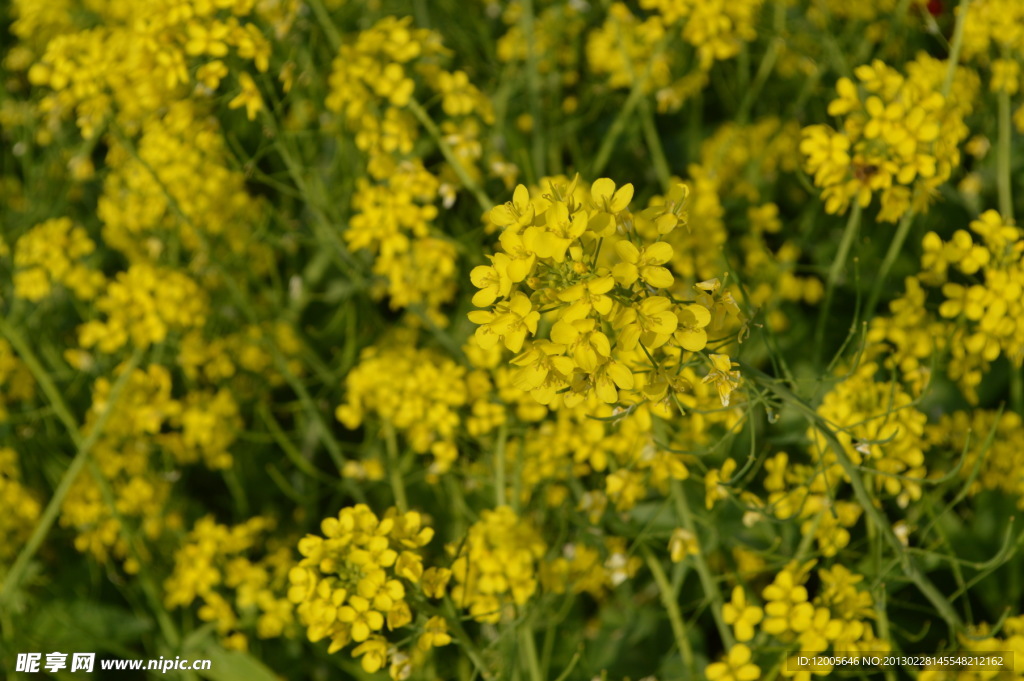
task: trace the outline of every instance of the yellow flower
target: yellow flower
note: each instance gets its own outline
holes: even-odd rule
[[[737,465],[735,459],[730,458],[725,461],[720,469],[710,469],[705,477],[705,501],[707,510],[711,510],[717,501],[728,498],[728,491],[723,484],[723,481],[731,480]]]
[[[236,109],[245,106],[247,116],[250,121],[255,120],[257,113],[264,109],[264,105],[259,90],[251,76],[244,72],[239,75],[239,83],[241,87],[240,93],[228,103],[229,109]]]
[[[433,616],[425,623],[424,632],[419,638],[417,642],[417,647],[421,650],[426,651],[433,647],[439,647],[447,645],[451,643],[452,639],[448,632],[446,620],[442,617],[438,616]]]
[[[696,536],[691,532],[684,528],[676,528],[672,533],[669,542],[669,551],[672,562],[677,563],[682,561],[689,555],[697,555],[699,552],[699,547]]]
[[[629,241],[623,240],[615,244],[616,251],[623,261],[613,268],[613,275],[618,283],[627,287],[631,286],[638,278],[647,284],[655,288],[670,288],[674,282],[674,278],[667,268],[660,266],[670,261],[673,255],[673,249],[668,243],[658,242],[639,249]]]
[[[446,587],[451,577],[451,571],[446,568],[441,568],[431,567],[424,571],[421,581],[422,588],[425,594],[431,598],[442,598]]]
[[[711,312],[705,307],[698,304],[689,304],[677,307],[677,315],[679,322],[679,329],[674,333],[674,338],[679,345],[690,352],[698,352],[704,349],[707,343],[707,334],[705,328],[711,323]]]
[[[993,92],[1004,92],[1010,95],[1016,94],[1019,89],[1020,73],[1020,64],[1014,59],[998,59],[993,61],[992,66],[992,74],[990,87]]]
[[[751,640],[754,635],[754,627],[763,619],[763,610],[759,607],[747,604],[745,593],[742,587],[737,585],[733,589],[731,601],[723,605],[723,618],[726,623],[733,626],[737,641],[744,642]]]
[[[742,643],[737,643],[731,648],[723,661],[712,663],[706,667],[705,673],[709,681],[753,681],[759,678],[761,673],[760,668],[751,662],[751,650]]]
[[[202,65],[197,71],[196,76],[197,80],[210,90],[215,90],[219,87],[221,80],[227,76],[229,72],[226,64],[220,60],[215,60]]]
[[[733,368],[739,365],[732,363],[728,355],[720,354],[711,354],[709,357],[712,364],[712,369],[704,379],[703,383],[714,383],[717,390],[723,407],[729,407],[731,393],[737,388],[740,382],[740,373]]]
[[[613,299],[606,294],[614,287],[614,279],[610,276],[603,276],[590,279],[584,282],[575,284],[558,292],[557,296],[560,301],[572,303],[569,309],[583,313],[584,317],[592,310],[603,316],[609,314],[613,307]]]
[[[546,225],[528,227],[523,234],[524,246],[541,258],[550,258],[559,264],[565,260],[566,251],[573,242],[585,232],[588,224],[588,218],[585,212],[579,211],[570,216],[568,208],[565,203],[557,202],[546,211]]]
[[[808,593],[806,588],[798,582],[795,573],[787,568],[778,573],[774,581],[763,590],[762,595],[765,600],[764,613],[767,617],[762,625],[763,630],[769,634],[778,635],[788,632],[799,633],[805,631],[811,626],[814,614],[814,607],[808,600]]]
[[[615,323],[621,330],[619,336],[619,345],[626,350],[633,350],[638,342],[642,342],[650,350],[665,344],[678,327],[678,319],[672,310],[672,303],[667,297],[653,296],[643,300],[640,304],[624,309]]]
[[[493,311],[477,311],[469,313],[469,319],[479,325],[475,333],[478,343],[484,348],[492,347],[500,341],[512,352],[519,352],[528,334],[535,334],[540,316],[539,312],[535,310],[529,298],[521,292],[515,292],[508,302],[499,303]]]
[[[551,340],[566,347],[572,354],[573,361],[579,368],[588,373],[593,373],[600,363],[608,360],[611,356],[611,345],[607,336],[597,328],[597,321],[591,317],[578,318],[569,311],[554,326],[551,331]]]
[[[452,73],[446,72],[441,72],[438,77],[438,88],[443,97],[442,106],[446,114],[453,116],[465,115],[472,112],[476,103],[477,95],[476,88],[470,83],[467,74],[463,71],[459,70]]]
[[[512,201],[495,207],[491,210],[489,216],[491,221],[499,227],[514,227],[516,231],[532,224],[536,213],[536,208],[531,201],[529,191],[524,185],[519,184],[514,191]]]
[[[458,553],[452,564],[450,573],[456,582],[451,591],[452,600],[461,607],[467,608],[477,621],[495,623],[502,619],[505,604],[525,605],[537,588],[537,563],[547,549],[538,532],[531,523],[518,517],[510,507],[502,506],[490,511],[483,511],[480,520],[470,528],[466,537],[457,547]]]
[[[377,672],[386,664],[387,658],[388,644],[386,639],[380,636],[374,636],[366,640],[360,645],[353,649],[352,653],[354,657],[361,657],[361,665],[364,671],[371,674]]]
[[[613,360],[609,360],[598,367],[596,371],[590,374],[580,371],[575,372],[571,387],[571,391],[563,395],[563,400],[566,406],[570,408],[577,406],[583,402],[592,389],[602,403],[613,404],[619,401],[618,389],[629,390],[635,386],[634,377],[629,368],[622,364]]]
[[[616,225],[616,217],[627,209],[633,197],[634,191],[633,185],[628,183],[617,189],[614,181],[608,178],[602,178],[593,182],[591,189],[591,197],[596,207],[596,212],[591,216],[590,225],[593,230],[603,236],[609,236],[614,233]]]
[[[606,491],[608,498],[612,500],[619,511],[625,511],[634,507],[647,491],[643,481],[643,476],[638,472],[622,468],[606,477]]]
[[[389,580],[384,570],[377,569],[371,571],[357,583],[357,593],[363,598],[371,602],[374,609],[386,613],[394,607],[396,602],[402,600],[405,596],[405,590],[400,581],[393,579]]]
[[[547,404],[554,396],[555,390],[564,387],[568,376],[572,374],[574,368],[573,361],[563,355],[566,346],[544,340],[538,340],[531,343],[526,351],[510,360],[511,364],[520,367],[514,374],[514,385],[521,390],[532,393],[543,404]]]
[[[628,183],[616,190],[615,182],[608,178],[602,178],[593,182],[591,189],[591,195],[599,210],[610,213],[618,213],[626,209],[632,199],[634,191],[632,184]]]
[[[473,304],[478,307],[485,307],[490,305],[499,298],[506,298],[509,294],[513,283],[508,274],[508,270],[511,259],[503,253],[498,253],[491,257],[492,265],[488,266],[481,265],[476,267],[471,271],[470,276],[473,285],[480,289],[472,298]]]
[[[384,615],[372,609],[370,601],[362,596],[353,595],[348,598],[348,604],[338,609],[337,616],[339,621],[350,625],[352,638],[356,642],[365,641],[372,631],[380,630],[384,624]]]

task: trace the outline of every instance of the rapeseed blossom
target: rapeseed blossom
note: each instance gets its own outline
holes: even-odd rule
[[[1020,542],[1008,509],[1024,506],[1022,232],[1016,220],[1024,13],[1015,1],[643,0],[634,3],[531,0],[425,3],[271,0],[13,0],[5,6],[0,143],[0,612],[15,674],[29,669],[37,634],[82,619],[74,640],[120,654],[203,652],[225,673],[406,679],[812,678],[838,670],[800,668],[799,655],[850,656],[918,649],[1024,653],[1016,574]],[[976,670],[920,669],[921,679],[972,679]]]

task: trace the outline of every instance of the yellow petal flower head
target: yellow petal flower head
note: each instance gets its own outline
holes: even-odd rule
[[[720,469],[713,468],[709,470],[705,477],[705,504],[707,509],[711,510],[717,501],[723,500],[728,498],[729,492],[723,481],[731,481],[737,465],[735,459],[729,458],[723,464]]]
[[[564,262],[567,248],[586,231],[588,220],[587,214],[581,210],[570,216],[568,205],[557,201],[546,211],[546,225],[529,227],[525,230],[523,237],[525,248],[541,258],[551,258],[557,263]]]
[[[676,528],[672,533],[669,542],[669,551],[672,562],[677,563],[682,561],[689,555],[697,555],[700,551],[696,535],[684,528]]]
[[[736,364],[731,361],[728,355],[720,354],[711,354],[709,357],[712,364],[712,369],[704,379],[703,383],[714,383],[717,390],[723,407],[729,407],[731,393],[738,387],[741,379],[739,371],[734,370]]]
[[[258,88],[249,73],[242,72],[239,77],[239,83],[241,87],[241,92],[234,98],[230,101],[228,105],[231,110],[245,106],[247,116],[250,121],[255,120],[257,114],[264,108],[263,101]]]
[[[531,200],[529,192],[525,185],[519,184],[514,191],[512,201],[495,207],[490,212],[490,220],[499,227],[510,228],[516,232],[528,226],[532,225],[536,214],[536,209]]]
[[[451,571],[446,568],[441,568],[431,567],[424,571],[421,582],[422,589],[427,596],[431,598],[442,598],[446,587],[451,577]]]
[[[491,257],[492,265],[488,266],[481,265],[476,267],[471,271],[470,276],[473,285],[480,289],[472,298],[472,303],[478,307],[486,307],[492,304],[497,299],[507,297],[510,293],[513,282],[509,275],[509,266],[512,260],[503,253],[498,253]]]
[[[667,268],[661,266],[670,261],[673,256],[673,248],[665,242],[658,242],[639,249],[629,241],[624,240],[617,243],[615,247],[618,254],[623,262],[617,264],[613,270],[613,275],[618,283],[624,286],[631,286],[638,278],[653,288],[670,288],[674,282],[674,278]]]
[[[729,651],[724,660],[709,664],[705,670],[708,681],[754,681],[760,677],[761,669],[750,661],[752,656],[749,647],[742,643],[737,643]]]
[[[514,374],[513,385],[519,389],[531,393],[541,404],[547,404],[553,399],[556,392],[568,385],[568,377],[572,375],[574,367],[572,360],[564,355],[565,346],[542,339],[530,343],[524,352],[510,360],[512,364],[520,368]]]
[[[452,640],[452,636],[448,633],[447,622],[443,617],[437,616],[430,617],[424,627],[424,632],[417,641],[417,647],[424,651],[434,647],[441,647],[450,644]]]
[[[558,292],[557,296],[560,301],[572,303],[569,308],[586,316],[592,309],[600,315],[605,316],[609,314],[613,307],[613,300],[608,294],[614,286],[614,279],[610,276],[593,278],[571,286]]]
[[[733,590],[731,601],[723,605],[723,620],[734,627],[735,636],[738,641],[743,642],[751,640],[755,634],[754,627],[763,619],[763,612],[762,608],[748,604],[745,593],[742,587],[737,585]]]
[[[625,308],[616,321],[616,325],[620,330],[618,343],[624,349],[632,351],[640,341],[649,350],[663,346],[678,328],[678,319],[672,309],[671,300],[662,296],[653,296],[629,308]]]
[[[618,402],[618,394],[616,388],[627,390],[633,388],[634,382],[633,375],[625,365],[614,361],[610,361],[603,364],[594,374],[593,380],[595,393],[605,403],[612,404]]]
[[[529,298],[521,292],[516,292],[509,301],[498,303],[493,311],[477,311],[469,313],[469,319],[479,325],[475,334],[481,347],[488,348],[502,341],[511,352],[519,352],[528,334],[535,334],[540,315],[534,308]]]
[[[366,672],[372,674],[384,667],[387,661],[388,649],[388,642],[383,636],[374,636],[367,639],[360,645],[353,649],[353,656],[360,658],[361,667]]]
[[[664,203],[652,206],[640,212],[637,216],[638,222],[648,221],[652,223],[657,234],[664,236],[668,234],[678,227],[689,227],[689,217],[686,207],[689,196],[689,186],[675,182],[664,199]],[[644,229],[637,229],[644,234]]]
[[[602,236],[609,236],[614,234],[617,224],[617,218],[627,210],[634,193],[633,185],[628,183],[617,189],[614,181],[608,178],[602,178],[595,181],[591,187],[591,197],[595,207],[595,212],[591,215],[590,222],[591,229]]]
[[[679,327],[673,337],[681,347],[691,352],[698,352],[704,349],[707,343],[707,334],[705,328],[711,323],[711,312],[705,307],[698,304],[689,304],[676,307],[676,315],[679,321]]]

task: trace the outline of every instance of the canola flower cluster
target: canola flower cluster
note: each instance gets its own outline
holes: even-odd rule
[[[5,507],[10,512],[3,514],[0,524],[0,537],[3,541],[0,550],[0,559],[6,561],[12,558],[17,548],[26,542],[42,511],[42,505],[31,489],[23,485],[21,471],[16,452],[10,448],[0,448],[0,491],[5,501]]]
[[[939,187],[947,181],[960,160],[959,148],[969,131],[963,120],[969,114],[979,86],[977,75],[960,68],[950,93],[940,88],[946,71],[945,64],[925,54],[908,63],[906,75],[879,60],[855,69],[856,81],[845,77],[838,80],[836,87],[838,97],[829,103],[828,114],[842,119],[840,130],[821,124],[805,127],[800,148],[806,156],[806,170],[822,190],[821,196],[827,213],[845,213],[852,201],[866,208],[877,193],[880,198],[879,221],[897,222],[908,211],[923,212]]]
[[[371,674],[389,663],[398,668],[411,663],[410,655],[390,645],[382,631],[394,631],[414,624],[414,613],[410,606],[413,591],[431,599],[442,597],[450,573],[445,569],[425,568],[421,550],[433,539],[434,529],[424,524],[421,514],[414,512],[402,513],[393,507],[380,518],[365,505],[343,508],[337,517],[326,518],[321,525],[323,536],[308,535],[299,542],[299,550],[303,557],[289,572],[288,599],[297,605],[296,612],[311,641],[330,639],[329,651],[334,652],[354,643],[353,657],[361,658],[362,668]],[[422,631],[415,646],[421,651],[450,643],[445,620],[435,616],[415,625]]]
[[[32,63],[28,75],[33,85],[52,88],[52,92],[40,104],[41,110],[57,119],[72,116],[86,138],[99,134],[109,120],[129,131],[137,130],[164,106],[198,81],[212,94],[229,71],[223,59],[230,55],[253,63],[260,72],[268,71],[271,45],[256,23],[249,21],[257,3],[247,0],[208,2],[189,0],[173,0],[153,3],[90,3],[106,21],[95,29],[57,34],[46,43],[45,51]],[[246,106],[250,120],[263,105],[251,76],[245,73],[238,77],[244,93],[230,102],[229,107]],[[45,22],[47,12],[32,12],[30,2],[17,2],[19,20],[15,25],[15,35],[30,37],[40,22]],[[288,15],[276,17],[278,22],[288,22]]]
[[[650,14],[638,16],[623,2],[612,3],[603,26],[587,35],[586,54],[589,67],[606,78],[609,87],[626,89],[637,88],[655,94],[659,112],[677,111],[708,84],[708,73],[716,63],[735,58],[749,41],[756,39],[755,18],[763,4],[763,0],[743,0],[739,2],[697,2],[690,0],[644,0],[639,7]],[[696,57],[693,64],[679,63],[667,46],[671,42],[680,38],[692,48]]]
[[[205,107],[188,99],[169,102],[166,107],[143,123],[137,141],[115,137],[106,158],[108,171],[103,181],[103,192],[98,200],[97,213],[102,222],[102,237],[109,246],[122,252],[133,263],[155,264],[168,255],[173,261],[193,255],[189,270],[202,277],[224,276],[215,267],[238,258],[247,257],[247,266],[258,272],[264,271],[269,262],[268,245],[252,238],[254,224],[258,221],[261,208],[260,201],[246,190],[244,174],[230,167],[227,143],[215,120],[205,115]]]
[[[255,618],[255,629],[260,639],[279,637],[293,626],[294,618],[292,604],[281,595],[293,562],[290,543],[264,538],[275,526],[270,518],[256,516],[239,525],[229,527],[215,522],[212,517],[208,516],[197,521],[175,554],[175,569],[165,582],[165,600],[169,608],[187,607],[199,600],[198,616],[202,621],[213,623],[227,648],[244,649],[248,648],[248,638],[239,630],[242,620]],[[254,560],[251,553],[258,549],[264,549],[266,555]]]
[[[722,659],[707,666],[706,674],[709,679],[760,679],[761,669],[751,661],[750,641],[771,636],[784,650],[799,651],[799,655],[829,654],[855,656],[863,652],[884,653],[888,650],[886,641],[877,638],[872,627],[873,607],[871,594],[857,586],[863,582],[863,577],[840,565],[819,569],[816,574],[820,584],[813,598],[806,585],[815,561],[803,563],[791,563],[784,567],[762,591],[763,606],[751,600],[743,586],[735,585],[729,601],[722,606],[722,618],[731,628],[737,641]],[[781,674],[785,677],[806,681],[812,678],[812,671],[798,665],[783,663]],[[832,670],[832,666],[821,666],[814,670],[813,675],[824,675]]]
[[[0,395],[0,423],[7,422],[9,415],[8,406],[12,404],[31,401],[36,393],[36,384],[31,372],[21,359],[15,353],[9,342],[5,339],[0,339]]]
[[[723,317],[738,310],[714,279],[696,284],[697,302],[686,303],[668,295],[676,280],[664,265],[674,257],[671,245],[656,239],[685,222],[686,185],[678,185],[663,203],[634,214],[628,210],[634,192],[631,183],[618,188],[608,177],[595,181],[588,191],[578,186],[578,179],[568,183],[551,182],[549,193],[534,197],[524,185],[518,186],[511,201],[492,210],[488,219],[501,228],[500,251],[493,256],[491,265],[474,268],[471,277],[480,291],[472,298],[475,305],[492,309],[470,313],[470,320],[479,325],[475,337],[483,349],[500,344],[517,355],[509,361],[518,367],[515,383],[542,404],[549,404],[558,394],[567,408],[579,405],[593,395],[606,405],[628,401],[623,395],[640,394],[654,402],[673,398],[686,385],[679,376],[689,356],[707,346],[707,327],[720,330]],[[740,381],[727,355],[710,353],[705,361],[710,369],[703,380],[715,384],[724,407]],[[650,365],[653,373],[639,386],[630,364]],[[537,337],[542,312],[553,314],[547,339]],[[606,325],[613,329],[614,344],[605,332]]]
[[[225,469],[232,465],[231,450],[241,423],[238,405],[229,391],[195,390],[179,400],[172,396],[173,380],[170,372],[162,365],[152,364],[147,367],[131,370],[121,398],[108,417],[94,448],[95,472],[84,473],[75,480],[62,507],[61,524],[76,529],[75,547],[104,563],[111,553],[125,562],[125,570],[132,572],[139,570],[139,556],[133,555],[123,529],[126,522],[137,524],[144,535],[152,539],[181,524],[181,517],[167,507],[173,485],[157,455],[162,452],[172,457],[175,467],[200,463],[212,469]],[[88,413],[84,431],[87,435],[106,410],[112,389],[112,381],[101,377],[94,385],[92,410]],[[105,489],[117,499],[112,508],[107,502]]]
[[[869,337],[876,353],[884,355],[887,365],[898,369],[905,380],[919,393],[928,384],[932,370],[927,361],[934,356],[945,356],[946,371],[970,402],[978,402],[978,387],[994,361],[1004,356],[1018,371],[1024,358],[1024,333],[1019,322],[1021,299],[1017,292],[1024,290],[1024,270],[1021,265],[1024,243],[1021,230],[990,209],[969,223],[969,230],[957,229],[947,241],[933,231],[923,236],[920,274],[906,279],[904,294],[890,303],[892,317],[874,319]],[[926,304],[933,290],[942,294],[933,310]]]
[[[11,0],[0,108],[0,621],[12,650],[31,649],[32,635],[82,609],[118,650],[210,651],[262,675],[388,675],[391,679],[700,678],[722,681],[821,676],[793,665],[796,654],[855,655],[931,645],[952,650],[1024,652],[1024,618],[1016,607],[1021,540],[1010,513],[1024,506],[1024,308],[1024,236],[1014,217],[1024,11],[1013,0],[864,0],[640,0],[636,3],[545,0],[416,5],[338,0]],[[970,670],[924,669],[921,679],[976,679]],[[852,213],[837,251],[832,242],[843,213]]]
[[[460,420],[458,412],[467,400],[463,383],[464,369],[451,360],[427,350],[408,351],[397,346],[381,348],[371,347],[365,350],[358,365],[346,378],[347,401],[336,409],[336,417],[345,427],[354,430],[371,414],[387,428],[398,429],[417,453],[431,453],[434,459],[428,472],[436,476],[449,470],[459,454],[455,440]]]
[[[372,273],[382,278],[382,283],[372,285],[376,296],[387,297],[395,310],[421,304],[434,323],[446,323],[440,308],[455,297],[456,251],[451,242],[439,235],[433,225],[439,211],[437,203],[450,208],[460,188],[481,178],[482,136],[485,126],[493,123],[490,101],[470,82],[466,71],[442,69],[443,59],[448,53],[438,32],[411,27],[411,18],[388,17],[356,35],[352,42],[341,45],[332,66],[325,108],[342,116],[345,128],[366,158],[366,177],[358,180],[352,199],[353,218],[343,236],[352,250],[367,249],[373,256]],[[436,172],[428,170],[416,146],[422,132],[417,113],[423,111],[416,98],[418,80],[422,82],[423,97],[439,96],[445,117],[433,131],[437,144],[450,151],[449,163]]]
[[[93,299],[106,282],[102,272],[82,264],[83,259],[95,251],[95,244],[81,226],[74,226],[70,218],[59,218],[36,225],[16,242],[14,255],[15,273],[15,296],[36,302],[48,296],[57,284],[73,292],[75,296],[83,300]]]
[[[502,506],[490,511],[485,511],[480,520],[469,529],[464,542],[460,543],[450,569],[452,579],[451,596],[457,606],[467,609],[473,618],[482,622],[499,622],[503,616],[507,618],[515,617],[514,606],[523,607],[538,589],[537,563],[546,553],[546,546],[537,530],[526,521],[519,519],[510,507]],[[513,607],[511,615],[504,612],[508,605]],[[448,550],[456,550],[451,544]]]

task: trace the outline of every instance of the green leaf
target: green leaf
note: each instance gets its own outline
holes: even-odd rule
[[[211,681],[281,681],[282,678],[261,662],[246,652],[238,651],[230,651],[218,646],[212,646],[205,651],[203,656],[211,660],[211,669],[197,672],[202,676]]]
[[[152,621],[123,608],[87,601],[55,601],[44,605],[28,621],[24,632],[26,643],[45,643],[49,650],[67,650],[109,652],[124,656],[132,655],[130,645],[153,627]]]

